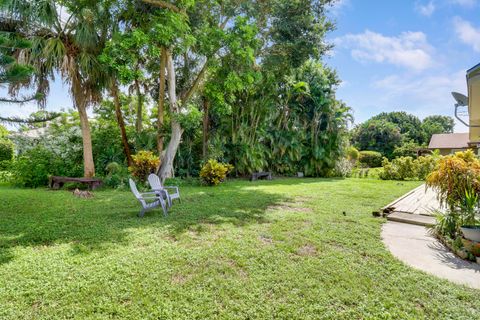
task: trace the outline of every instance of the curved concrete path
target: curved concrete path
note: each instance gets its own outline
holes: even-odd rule
[[[455,283],[465,285],[476,289],[480,289],[480,264],[473,263],[460,259],[433,237],[429,235],[425,227],[397,222],[389,221],[383,225],[382,234],[383,241],[395,257],[407,264],[415,268],[426,272],[441,278],[447,279]]]

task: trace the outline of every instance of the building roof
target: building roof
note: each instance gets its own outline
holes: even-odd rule
[[[467,71],[467,75],[471,73],[480,68],[480,63],[476,65],[468,70]]]
[[[469,133],[453,133],[449,134],[434,134],[432,137],[429,145],[429,149],[465,149],[469,147],[468,142],[469,144]]]

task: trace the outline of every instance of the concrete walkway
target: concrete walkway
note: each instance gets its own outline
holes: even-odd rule
[[[390,221],[383,225],[382,236],[383,241],[395,257],[407,264],[415,268],[456,283],[468,286],[472,288],[480,289],[480,265],[463,260],[459,258],[452,253],[438,241],[427,233],[427,229],[421,226]]]

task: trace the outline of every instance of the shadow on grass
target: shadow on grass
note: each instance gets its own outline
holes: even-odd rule
[[[39,247],[67,243],[71,245],[73,254],[82,254],[97,250],[102,250],[111,244],[126,244],[129,240],[128,234],[132,229],[153,228],[165,229],[166,235],[175,236],[193,227],[205,224],[232,224],[237,226],[269,222],[265,214],[268,208],[289,200],[287,194],[266,192],[260,188],[250,188],[261,185],[288,185],[296,183],[292,180],[272,181],[253,183],[236,181],[216,188],[200,187],[182,187],[182,203],[176,203],[171,210],[170,215],[165,218],[159,209],[148,212],[143,219],[136,216],[141,207],[130,192],[106,191],[96,192],[94,199],[80,199],[65,191],[31,190],[0,187],[0,265],[14,259],[14,248],[19,247]]]

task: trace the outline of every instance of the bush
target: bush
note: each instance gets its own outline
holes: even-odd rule
[[[10,161],[13,159],[14,151],[14,144],[9,140],[4,139],[0,139],[0,162],[6,161]]]
[[[416,161],[416,165],[417,177],[421,180],[425,180],[429,174],[433,172],[435,169],[441,156],[438,154],[433,154],[435,155],[427,156],[420,156]]]
[[[136,155],[132,155],[133,165],[128,168],[132,175],[137,178],[143,183],[146,181],[149,174],[154,173],[160,164],[160,160],[158,156],[156,156],[153,152],[147,151],[139,151]]]
[[[47,185],[49,175],[55,175],[59,174],[62,166],[62,161],[52,152],[41,146],[37,146],[25,152],[23,156],[22,156],[12,163],[11,168],[12,177],[12,182],[17,185],[25,187],[31,187],[33,188]]]
[[[4,183],[12,181],[11,180],[11,173],[8,171],[1,171],[0,169],[0,183]]]
[[[383,157],[381,153],[374,151],[360,151],[359,154],[359,161],[361,165],[366,167],[373,168],[374,168],[382,166],[382,163]]]
[[[464,152],[459,152],[454,155],[446,156],[439,160],[438,168],[427,177],[427,186],[433,188],[438,192],[440,201],[448,206],[452,211],[465,205],[466,199],[466,192],[476,195],[480,195],[480,160],[476,158],[474,152],[469,150]]]
[[[333,172],[333,176],[336,177],[342,177],[344,178],[350,176],[352,172],[354,166],[353,162],[346,158],[342,158],[337,161],[335,165],[335,168]]]
[[[121,188],[127,185],[128,179],[129,177],[129,173],[126,167],[119,164],[115,162],[111,162],[106,166],[105,170],[107,174],[103,180],[105,185],[112,188]]]
[[[416,159],[411,158],[413,157],[401,157],[394,159],[391,161],[385,158],[382,163],[383,170],[380,175],[380,178],[384,180],[398,180],[413,179],[424,180],[428,174],[434,170],[438,163],[439,155],[435,154],[431,156],[423,156]]]
[[[411,140],[412,141],[405,142],[401,145],[395,148],[392,154],[393,158],[404,157],[409,157],[416,158],[417,156],[417,152],[420,147],[418,144]]]
[[[380,174],[380,178],[384,180],[399,180],[412,179],[417,178],[417,173],[416,164],[415,160],[411,157],[401,157],[395,159],[390,162],[388,159],[384,158],[382,164],[383,168],[383,172]]]
[[[214,159],[210,159],[201,169],[200,176],[203,182],[208,185],[217,185],[224,181],[228,173],[233,169],[233,165],[221,163]]]
[[[360,153],[355,147],[351,146],[347,149],[346,153],[347,159],[353,163],[356,163],[358,160],[360,156]]]

